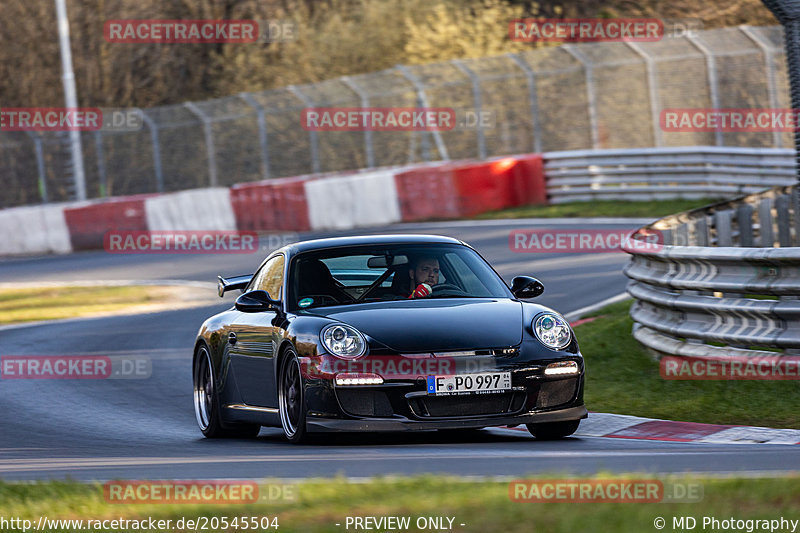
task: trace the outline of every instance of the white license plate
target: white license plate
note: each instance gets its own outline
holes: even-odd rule
[[[511,372],[498,372],[496,373],[482,373],[458,375],[438,376],[427,376],[427,394],[443,395],[463,393],[472,393],[501,392],[511,389]]]

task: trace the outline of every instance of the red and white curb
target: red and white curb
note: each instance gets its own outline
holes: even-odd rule
[[[588,419],[582,420],[579,429],[574,435],[578,437],[597,437],[675,442],[692,442],[722,444],[778,444],[789,445],[800,444],[800,430],[792,429],[777,429],[761,427],[738,426],[672,421],[604,413],[590,413]],[[521,427],[503,429],[515,431],[528,431]]]

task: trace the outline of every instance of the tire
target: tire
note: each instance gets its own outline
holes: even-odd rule
[[[525,424],[529,431],[537,440],[557,440],[571,435],[579,428],[580,420],[574,420],[576,421],[558,422],[535,424]]]
[[[279,410],[282,428],[286,439],[292,443],[299,443],[305,440],[307,436],[306,421],[306,408],[301,371],[299,361],[293,348],[289,347],[286,351],[279,370],[278,388]]]
[[[250,424],[225,424],[222,419],[213,366],[208,349],[205,345],[201,345],[196,352],[193,365],[193,380],[194,386],[193,395],[196,420],[201,431],[206,438],[254,438],[260,432],[260,425]]]

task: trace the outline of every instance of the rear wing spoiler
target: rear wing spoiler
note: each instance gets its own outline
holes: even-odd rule
[[[225,292],[238,289],[243,291],[253,277],[252,273],[247,275],[242,275],[225,278],[218,276],[218,293],[220,297],[223,297]]]

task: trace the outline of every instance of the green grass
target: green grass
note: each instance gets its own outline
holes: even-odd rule
[[[122,287],[66,287],[0,290],[0,324],[7,324],[43,320],[60,319],[109,313],[142,305],[163,303],[174,292],[174,288],[149,286],[124,286]]]
[[[296,501],[239,505],[122,505],[105,503],[100,485],[59,482],[24,484],[0,483],[0,516],[37,520],[42,514],[49,518],[86,519],[147,518],[177,520],[182,517],[279,516],[279,532],[345,532],[345,517],[350,516],[410,516],[413,522],[420,516],[454,517],[454,531],[477,532],[495,531],[508,533],[538,531],[571,533],[605,531],[638,533],[655,530],[653,524],[655,517],[664,517],[668,522],[667,531],[672,531],[672,516],[696,516],[699,530],[703,516],[744,519],[798,518],[800,477],[769,479],[703,479],[673,478],[674,482],[700,482],[703,486],[703,500],[698,503],[521,503],[509,500],[509,482],[467,481],[439,476],[427,475],[394,480],[376,479],[366,483],[351,483],[339,478],[306,482],[296,485]],[[639,474],[618,477],[652,479],[653,475]],[[563,480],[564,475],[543,476]],[[413,526],[407,531],[420,531]],[[534,477],[521,475],[521,479]]]
[[[719,200],[708,199],[687,200],[619,201],[607,201],[577,202],[545,206],[533,205],[488,212],[478,215],[477,219],[532,218],[608,217],[661,217],[704,206],[714,203]]]
[[[662,379],[659,373],[659,364],[631,335],[632,321],[628,314],[631,302],[626,300],[594,313],[602,318],[575,327],[575,332],[586,360],[587,374],[585,401],[590,410],[665,419],[707,423],[765,426],[779,428],[800,428],[800,414],[796,408],[800,403],[800,383],[792,381],[683,381]]]

